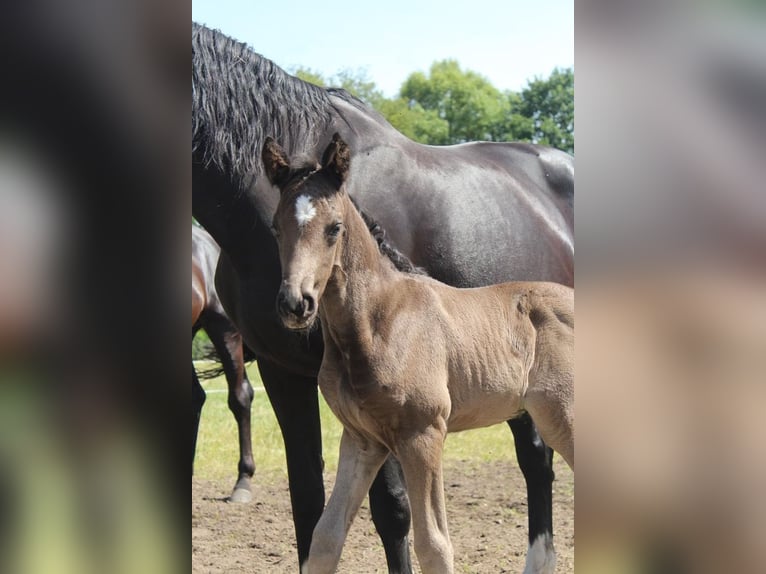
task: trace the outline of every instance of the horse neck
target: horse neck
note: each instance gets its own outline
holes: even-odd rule
[[[253,185],[248,186],[248,182],[236,182],[228,175],[213,168],[204,168],[197,164],[193,164],[193,215],[210,234],[236,265],[245,264],[255,254],[263,255],[266,248],[273,240],[269,230],[270,222],[270,213],[274,211],[270,204],[276,202],[276,194],[272,197],[267,195],[270,189],[262,189]],[[253,249],[254,244],[260,245],[258,249]],[[276,247],[272,256],[277,257]]]
[[[340,265],[336,265],[320,302],[320,312],[324,326],[336,335],[349,335],[359,337],[361,332],[367,332],[370,305],[378,294],[395,279],[397,272],[380,251],[366,224],[357,210],[346,196],[348,204],[345,222],[345,232],[342,239]]]

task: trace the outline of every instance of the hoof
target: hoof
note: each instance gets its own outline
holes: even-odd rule
[[[524,574],[554,574],[556,563],[556,557],[551,534],[547,533],[538,536],[529,548],[525,567]]]
[[[236,488],[232,493],[229,499],[229,502],[244,504],[245,503],[249,503],[252,499],[252,495],[250,491],[246,489],[240,488]]]

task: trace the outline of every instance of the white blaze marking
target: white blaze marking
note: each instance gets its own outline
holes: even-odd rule
[[[296,217],[299,227],[303,226],[310,222],[316,214],[316,210],[312,203],[312,201],[308,195],[301,195],[296,201],[295,205],[296,213],[295,211]]]

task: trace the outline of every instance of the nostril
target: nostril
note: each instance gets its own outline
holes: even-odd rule
[[[284,293],[280,291],[277,296],[277,309],[279,313],[283,315],[287,315],[291,310],[287,302],[287,299]]]
[[[276,303],[277,311],[282,317],[286,317],[292,315],[300,319],[306,317],[314,312],[316,305],[315,299],[311,295],[305,294],[299,297],[293,297],[287,292],[280,290],[277,295]]]
[[[307,314],[313,313],[315,308],[315,301],[313,297],[309,294],[303,294],[303,303],[304,315]]]

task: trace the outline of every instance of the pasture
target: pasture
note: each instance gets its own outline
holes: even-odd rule
[[[227,406],[226,384],[223,377],[202,382],[208,396],[201,417],[192,490],[192,564],[194,573],[244,572],[269,574],[298,572],[282,436],[254,363],[247,367],[255,392],[252,408],[253,446],[256,470],[253,480],[253,501],[245,505],[228,504],[226,499],[235,480],[238,455],[236,424]],[[448,518],[455,551],[455,572],[470,573],[522,572],[527,548],[527,509],[524,479],[516,461],[512,435],[506,424],[448,435],[444,463]],[[554,534],[558,557],[557,572],[565,573],[574,571],[574,482],[572,473],[557,454],[554,459]],[[386,572],[385,559],[380,541],[369,518],[369,508],[366,501],[350,532],[338,571],[358,574]],[[341,426],[319,394],[326,490],[328,497],[336,470]]]

